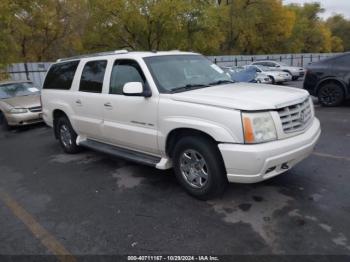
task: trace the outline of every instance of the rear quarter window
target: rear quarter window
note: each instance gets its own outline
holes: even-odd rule
[[[47,73],[43,87],[43,89],[49,89],[68,90],[71,88],[72,82],[77,68],[80,61],[78,59],[77,61],[73,61],[60,63],[52,65]]]
[[[350,68],[350,55],[348,54],[346,55],[345,55],[338,57],[334,58],[334,59],[333,63],[338,66],[345,67],[346,67]]]

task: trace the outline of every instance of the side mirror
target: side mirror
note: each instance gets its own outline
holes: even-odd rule
[[[143,84],[140,82],[127,82],[129,83],[125,83],[123,87],[123,94],[126,96],[139,96],[150,97],[151,95],[151,94],[150,90],[144,90]]]

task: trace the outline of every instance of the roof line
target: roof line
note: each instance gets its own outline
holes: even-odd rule
[[[124,54],[128,53],[128,50],[122,49],[124,50],[118,50],[103,52],[88,54],[86,54],[75,56],[64,58],[59,59],[55,62],[59,62],[72,60],[84,58],[99,56],[103,56],[119,54]]]

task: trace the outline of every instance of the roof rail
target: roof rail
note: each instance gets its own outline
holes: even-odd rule
[[[84,54],[82,55],[69,57],[65,58],[57,59],[56,63],[57,62],[60,62],[65,61],[78,59],[91,57],[100,56],[112,55],[119,54],[124,54],[128,53],[128,50],[122,49],[124,50],[118,50],[102,52],[89,54]]]

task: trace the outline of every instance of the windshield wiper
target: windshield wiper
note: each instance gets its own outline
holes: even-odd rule
[[[235,83],[235,81],[231,80],[220,80],[213,82],[209,83],[209,86],[218,85],[231,83]]]
[[[187,84],[187,85],[179,87],[174,88],[170,90],[173,93],[179,92],[181,91],[199,88],[209,87],[209,85],[201,84]]]

